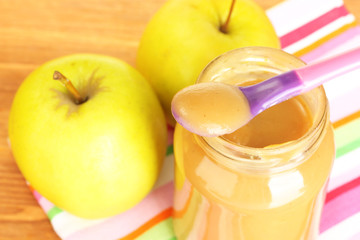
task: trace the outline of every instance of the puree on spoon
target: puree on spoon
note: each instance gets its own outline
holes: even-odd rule
[[[172,112],[178,123],[190,131],[202,136],[213,137],[233,132],[248,122],[252,117],[247,99],[241,91],[237,87],[224,83],[209,82],[192,85],[179,91],[174,97],[172,103]]]

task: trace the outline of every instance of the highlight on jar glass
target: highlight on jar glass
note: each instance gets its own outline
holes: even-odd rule
[[[193,91],[184,94],[182,99],[174,99],[172,107],[180,109],[185,106],[195,109],[205,109],[207,116],[217,120],[217,125],[204,121],[204,115],[194,115],[189,126],[177,124],[175,129],[174,140],[175,170],[174,225],[175,234],[179,240],[186,239],[252,240],[257,239],[277,240],[281,239],[292,240],[306,239],[311,240],[317,238],[320,218],[325,196],[327,183],[335,154],[333,131],[329,119],[329,109],[327,99],[322,86],[290,96],[288,100],[265,107],[258,113],[254,114],[250,105],[251,94],[237,91],[263,82],[288,71],[304,67],[305,63],[299,59],[278,49],[259,47],[248,47],[230,51],[213,60],[202,72]],[[235,126],[228,118],[237,119],[243,124]],[[278,86],[273,89],[268,88],[266,92],[274,95]],[[192,129],[201,130],[199,134],[193,133]],[[243,107],[235,101],[244,102]],[[232,128],[229,132],[222,130]]]

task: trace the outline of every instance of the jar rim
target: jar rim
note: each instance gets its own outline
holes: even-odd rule
[[[321,122],[326,121],[327,114],[328,103],[326,102],[321,115],[319,113],[319,117],[317,117],[311,127],[299,138],[295,140],[282,143],[268,146],[266,148],[256,147],[252,147],[244,145],[237,145],[221,136],[215,137],[205,137],[199,136],[207,141],[211,140],[209,139],[216,139],[224,145],[229,144],[233,145],[242,149],[247,149],[250,151],[257,151],[261,148],[261,151],[269,152],[277,151],[280,149],[288,147],[298,143],[312,136],[314,132],[316,132],[319,127],[320,124],[321,126]],[[319,87],[320,91],[324,92],[323,87]]]
[[[215,160],[219,160],[219,155],[229,160],[228,162],[238,164],[246,168],[254,170],[268,169],[269,166],[275,168],[280,171],[286,168],[293,167],[299,164],[305,159],[314,151],[316,150],[320,142],[321,142],[319,138],[323,137],[323,130],[325,129],[328,118],[329,107],[324,88],[321,86],[301,95],[316,96],[319,101],[319,106],[316,110],[318,114],[313,118],[313,122],[310,128],[300,137],[292,141],[282,143],[264,148],[253,147],[237,144],[221,136],[217,137],[205,137],[197,136],[198,144],[205,145],[216,151],[209,154],[216,154]],[[260,56],[265,53],[264,57],[271,57],[274,53],[282,55],[282,57],[289,58],[305,65],[305,63],[300,59],[279,49],[275,49],[266,47],[246,47],[232,50],[223,54],[216,58],[207,65],[199,76],[199,80],[202,75],[226,54],[236,54],[239,52],[250,55],[255,53]],[[285,161],[280,158],[279,155],[293,151],[292,159]],[[301,149],[301,151],[296,151],[296,149]]]

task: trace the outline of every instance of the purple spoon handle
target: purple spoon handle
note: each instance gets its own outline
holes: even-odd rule
[[[239,87],[248,100],[252,115],[254,116],[274,105],[305,92],[317,87],[329,80],[354,70],[360,67],[360,48],[355,49],[319,62],[297,69],[289,71],[271,78],[258,84],[245,87]]]

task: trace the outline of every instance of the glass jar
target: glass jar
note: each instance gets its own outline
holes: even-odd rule
[[[210,138],[198,136],[186,130],[178,124],[175,129],[174,142],[175,166],[174,230],[178,239],[199,240],[211,239],[228,240],[287,240],[316,239],[318,235],[319,222],[326,191],[326,187],[335,154],[333,130],[329,121],[328,102],[323,88],[319,87],[297,97],[303,102],[311,116],[306,122],[310,125],[303,134],[295,139],[259,147],[249,146],[237,143],[224,136]],[[217,81],[238,85],[249,85],[281,73],[305,65],[301,60],[280,50],[261,47],[248,47],[234,50],[224,54],[212,61],[200,75],[198,82]],[[277,116],[284,117],[292,112],[284,112]],[[259,125],[259,129],[272,127]]]

